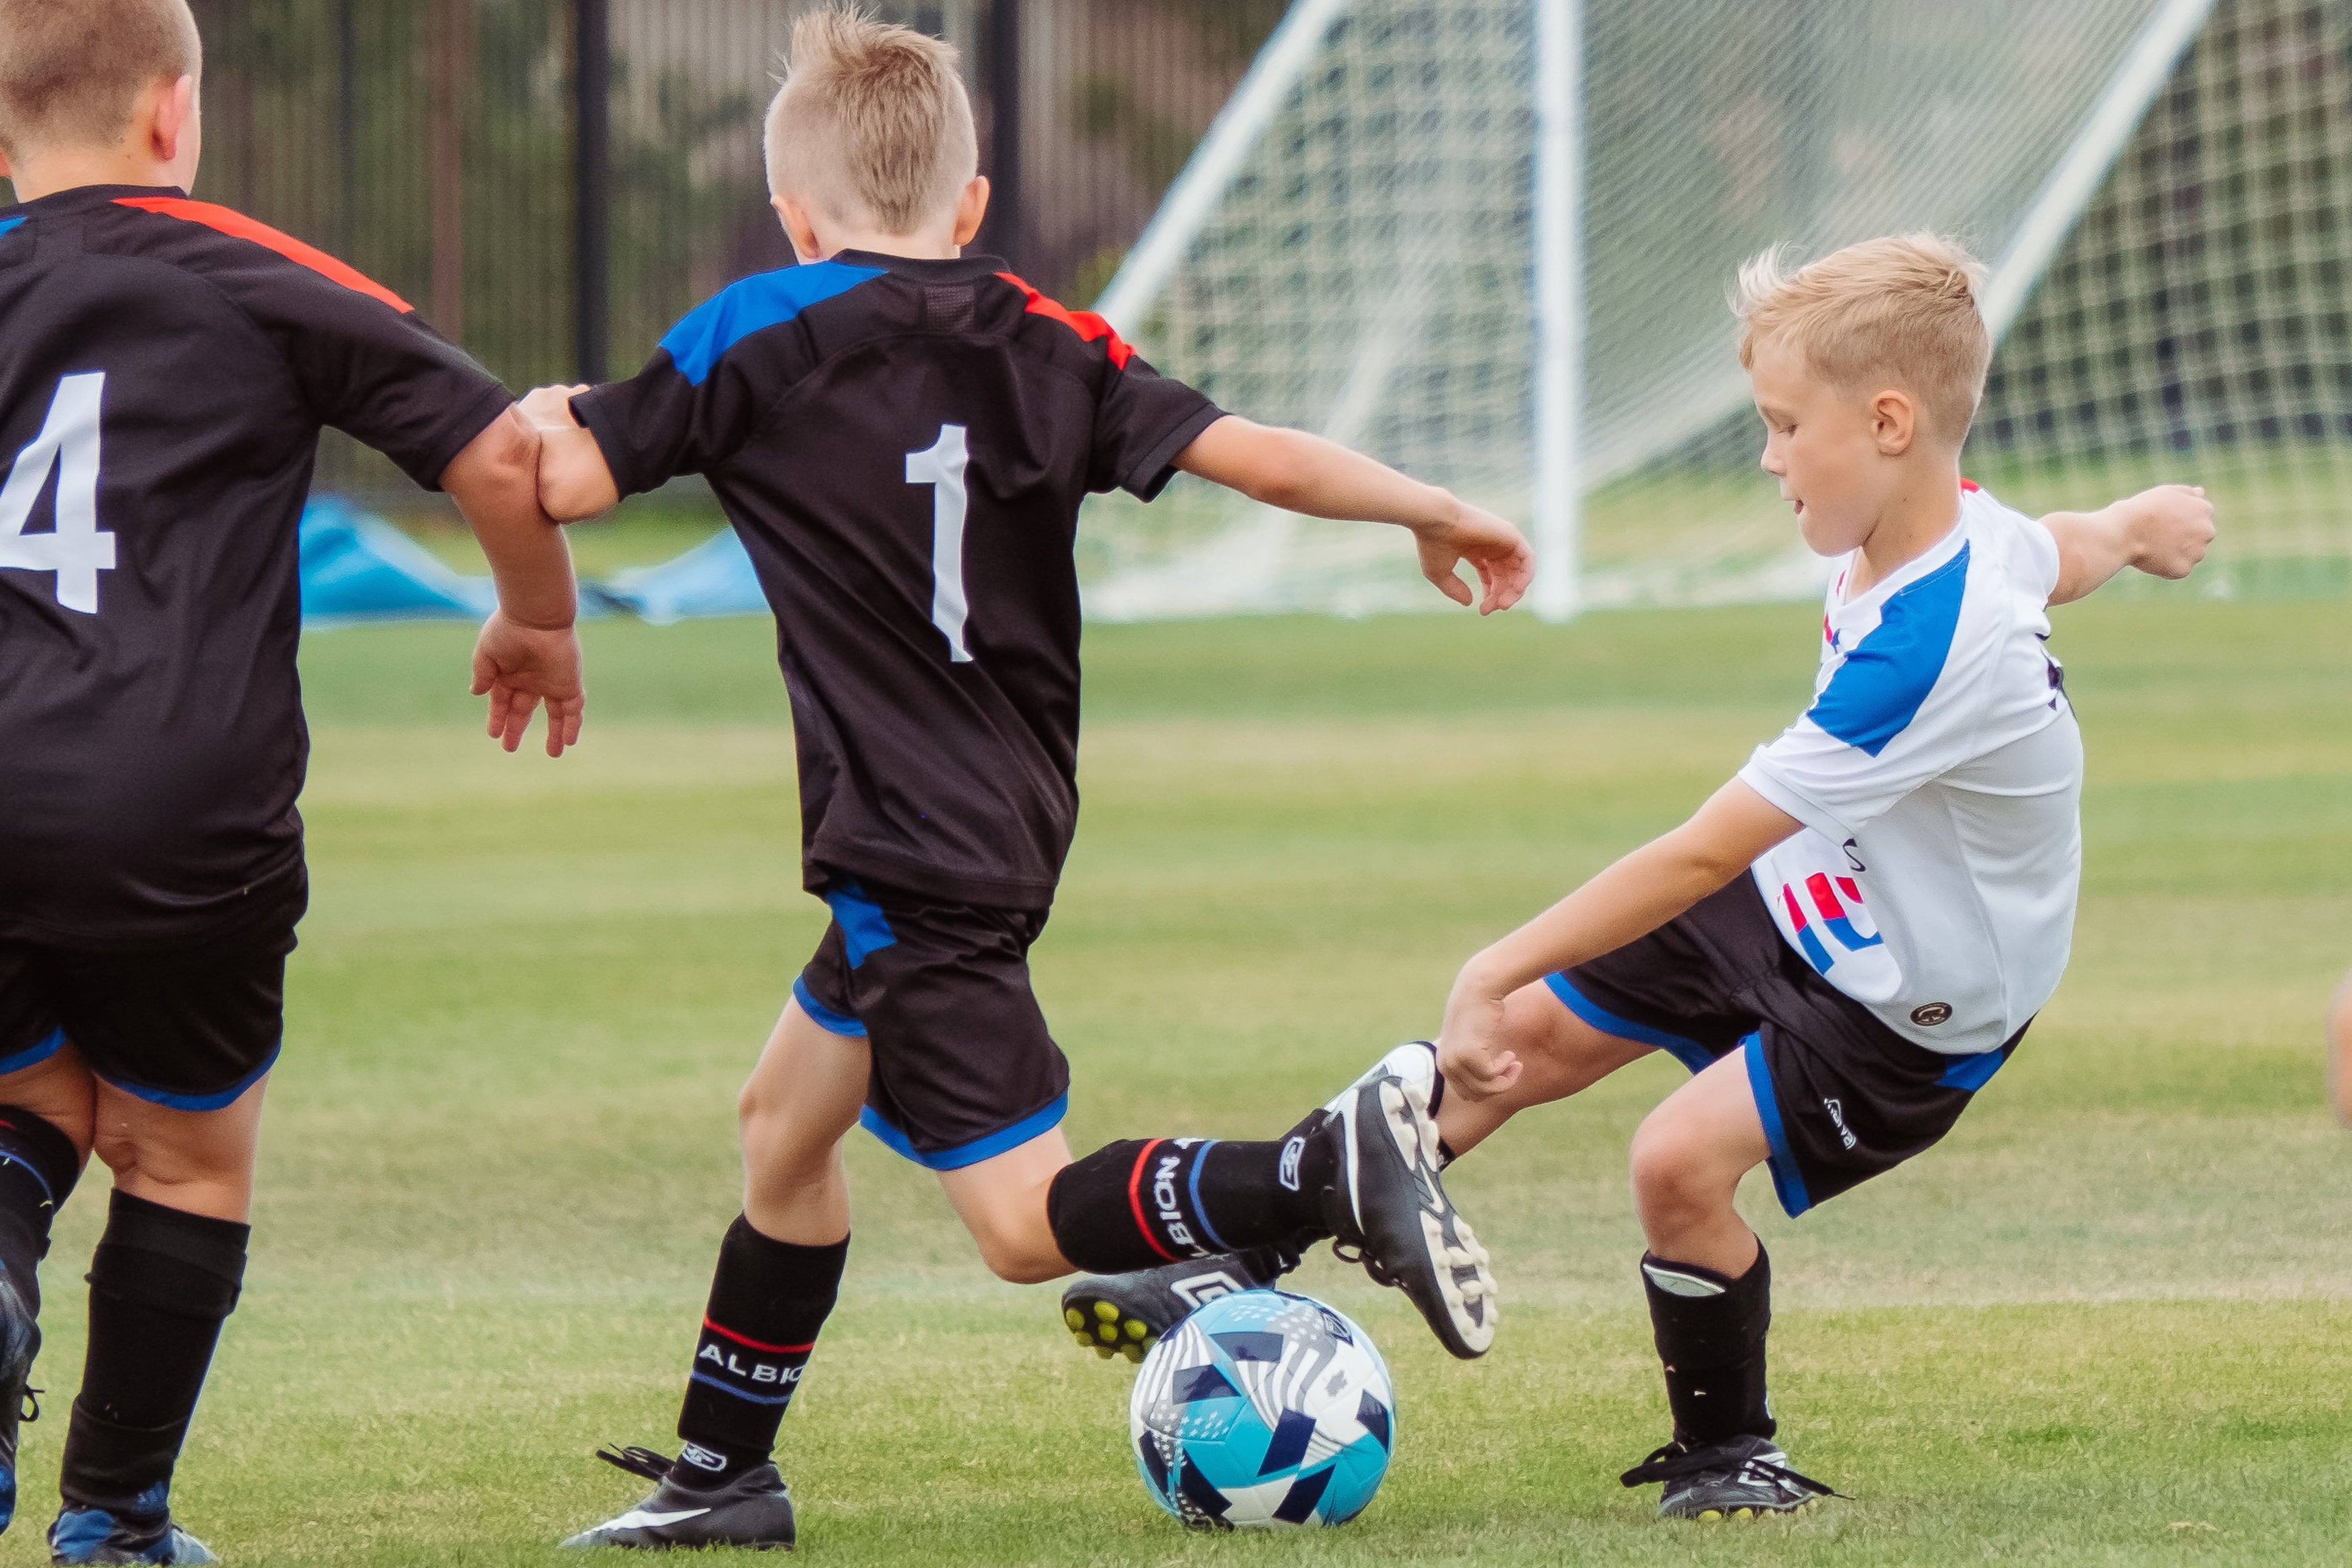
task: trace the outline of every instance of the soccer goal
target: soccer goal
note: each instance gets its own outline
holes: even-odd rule
[[[1821,577],[1755,462],[1759,439],[1732,346],[1726,289],[1740,259],[1778,240],[1812,255],[1872,234],[1921,226],[1959,235],[1994,266],[1986,310],[2000,345],[1969,465],[2021,506],[2075,504],[2166,478],[2198,477],[2218,490],[2229,526],[2217,584],[2343,584],[2352,552],[2352,345],[2344,262],[2352,198],[2352,0],[1297,0],[1097,306],[1155,363],[1239,411],[1328,433],[1522,521],[1545,552],[1539,610],[1764,598],[1815,592]],[[1089,613],[1115,619],[1287,609],[1358,613],[1433,603],[1390,538],[1270,511],[1183,480],[1152,508],[1107,500],[1086,529]]]

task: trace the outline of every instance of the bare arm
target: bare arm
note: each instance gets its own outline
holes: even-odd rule
[[[2049,602],[2058,605],[2085,597],[2128,566],[2168,579],[2185,578],[2202,559],[2214,536],[2213,508],[2200,486],[2164,485],[2120,500],[2095,512],[2053,512],[2041,520],[2058,544],[2062,572]]]
[[[1803,825],[1736,778],[1718,790],[1687,822],[1607,868],[1561,901],[1477,954],[1462,969],[1448,1002],[1441,1042],[1441,1067],[1448,1083],[1475,1101],[1500,1092],[1517,1079],[1521,1066],[1514,1055],[1493,1043],[1505,1000],[1514,992],[1550,973],[1589,962],[1653,931],[1748,870],[1758,858],[1801,829]]]
[[[541,387],[529,394],[519,405],[520,416],[541,441],[539,472],[539,498],[548,515],[561,524],[595,517],[617,505],[620,498],[615,481],[594,436],[580,426],[569,404],[572,397],[591,389],[584,385]]]
[[[1456,574],[1456,567],[1466,560],[1485,585],[1481,614],[1507,609],[1522,596],[1534,573],[1534,555],[1517,529],[1505,520],[1462,501],[1444,489],[1415,480],[1339,444],[1297,430],[1263,426],[1231,415],[1215,421],[1176,458],[1178,468],[1274,507],[1315,517],[1398,524],[1414,532],[1424,575],[1449,597],[1465,605],[1474,602],[1470,589]]]
[[[538,441],[511,408],[459,453],[441,476],[441,482],[472,526],[491,567],[500,604],[485,626],[475,654],[474,692],[490,696],[489,731],[513,752],[541,701],[548,709],[547,751],[551,757],[577,741],[585,703],[578,644],[572,629],[577,612],[577,591],[565,537],[541,509],[538,497]]]

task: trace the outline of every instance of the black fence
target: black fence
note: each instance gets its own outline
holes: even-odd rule
[[[759,127],[792,20],[816,0],[194,0],[206,40],[206,152],[199,191],[337,253],[401,293],[513,385],[599,377],[635,366],[677,316],[728,281],[793,259],[766,200]],[[1284,9],[1286,0],[939,0],[868,8],[952,41],[961,52],[979,118],[983,165],[999,193],[982,243],[1045,290],[1083,304],[1106,282]],[[337,440],[322,457],[321,482],[392,500],[403,493],[387,468]]]

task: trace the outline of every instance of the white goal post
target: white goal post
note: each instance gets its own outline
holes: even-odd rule
[[[2023,321],[2025,342],[1997,356],[1994,391],[1972,452],[2034,495],[2152,476],[2191,447],[2158,428],[2184,395],[2165,380],[2183,352],[2170,338],[2066,339],[2063,361],[2039,362],[2083,318],[2179,329],[2179,270],[2108,264],[2121,289],[2170,286],[2163,310],[2127,298],[2084,300],[2078,235],[2120,200],[2182,205],[2179,193],[2117,192],[2161,174],[2165,150],[2141,148],[2159,100],[2194,119],[2217,155],[2243,141],[2230,116],[2253,112],[2251,81],[2336,48],[2306,14],[2352,11],[2352,0],[1997,0],[1933,7],[1910,0],[1296,0],[1097,306],[1150,360],[1241,413],[1323,431],[1509,514],[1529,528],[1546,562],[1531,602],[1549,619],[1606,605],[1715,602],[1804,593],[1819,579],[1754,470],[1745,380],[1733,359],[1725,291],[1738,260],[1778,240],[1811,255],[1871,234],[1921,227],[1958,234],[1995,265],[1984,308],[1998,340]],[[1269,511],[1182,480],[1157,507],[1097,502],[1086,542],[1088,613],[1115,619],[1256,611],[1366,612],[1422,605],[1425,595],[1392,539]],[[2261,406],[2200,424],[2198,442],[2231,444],[2241,465],[2306,470],[2316,458],[2275,447],[2276,432],[2305,430],[2279,384],[2352,371],[2352,350],[2306,332],[2300,363],[2264,367]],[[2111,362],[2147,384],[2116,395],[2094,442],[2075,427]],[[2036,317],[2053,268],[2075,291],[2063,322]],[[2227,174],[2186,204],[2226,223]],[[2242,336],[2222,305],[2202,333]]]

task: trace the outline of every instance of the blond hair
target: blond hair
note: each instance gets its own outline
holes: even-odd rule
[[[908,235],[952,208],[959,194],[977,172],[977,142],[971,107],[951,46],[910,28],[881,23],[854,6],[829,5],[799,17],[792,32],[785,78],[768,111],[764,138],[771,193],[802,195],[844,222],[867,222],[887,235]]]
[[[186,0],[0,0],[0,149],[16,157],[26,150],[61,142],[110,145],[124,135],[140,92],[160,80],[169,82],[199,70],[201,41]]]
[[[1857,242],[1793,271],[1788,269],[1785,247],[1774,247],[1748,261],[1740,269],[1732,306],[1741,324],[1739,362],[1750,369],[1759,342],[1782,341],[1801,350],[1811,373],[1846,391],[1866,395],[1891,384],[1917,397],[1928,431],[1956,445],[1965,437],[1984,388],[1991,345],[1977,303],[1987,269],[1960,244],[1932,234],[1916,233]]]

